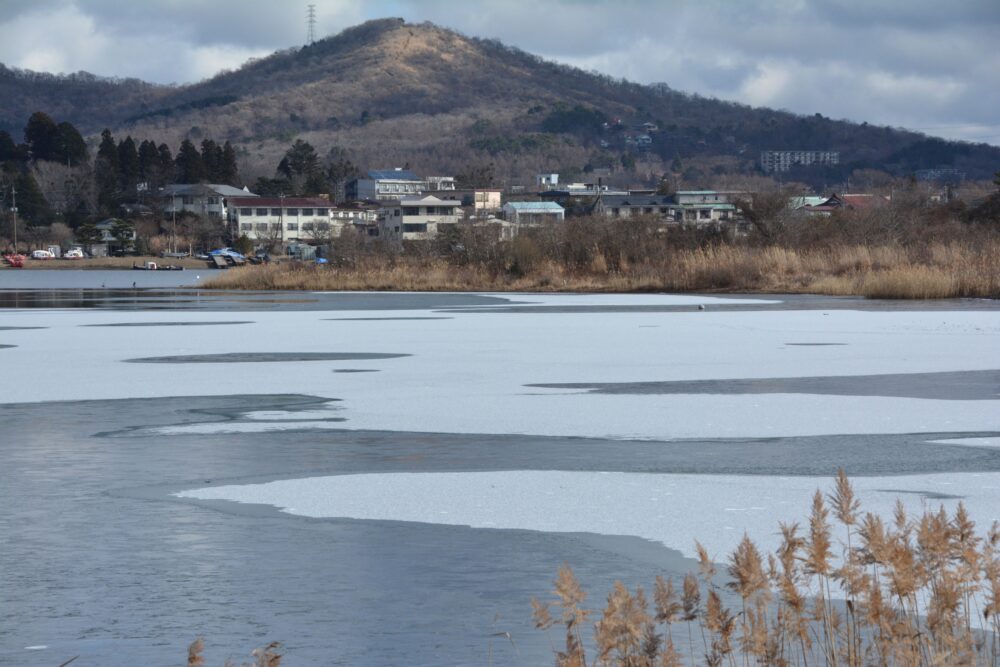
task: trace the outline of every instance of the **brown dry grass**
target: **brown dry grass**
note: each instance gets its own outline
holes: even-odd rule
[[[810,293],[892,299],[922,299],[960,297],[1000,298],[1000,241],[982,243],[934,243],[911,246],[896,244],[875,246],[847,245],[801,249],[767,246],[718,244],[690,249],[669,249],[657,258],[635,261],[619,256],[610,258],[598,248],[574,263],[522,246],[508,250],[510,257],[457,264],[443,257],[368,256],[345,268],[290,264],[245,267],[224,272],[204,283],[206,288],[260,290],[386,290],[409,291],[578,291],[582,292],[707,291],[790,293]]]
[[[747,535],[728,558],[726,587],[734,593],[740,607],[731,609],[724,604],[714,562],[698,543],[699,575],[687,574],[680,598],[671,580],[655,579],[652,609],[641,586],[632,591],[617,581],[593,627],[595,666],[648,667],[655,665],[816,665],[853,667],[997,665],[1000,651],[1000,525],[996,521],[985,536],[979,536],[961,503],[951,517],[942,510],[910,519],[899,503],[891,520],[862,511],[849,481],[841,470],[831,494],[816,493],[805,531],[796,524],[779,526],[783,541],[775,553],[763,555]],[[532,600],[536,627],[545,630],[560,624],[567,630],[565,650],[555,652],[557,666],[588,664],[580,627],[594,612],[582,606],[587,596],[567,565],[562,567],[556,581],[556,596],[551,604]],[[561,607],[562,614],[554,617],[550,605]]]

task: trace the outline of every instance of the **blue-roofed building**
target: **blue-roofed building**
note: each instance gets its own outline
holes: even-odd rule
[[[506,220],[517,225],[525,225],[540,224],[548,222],[562,222],[565,218],[565,209],[557,203],[550,201],[523,201],[521,202],[507,202],[502,208]]]
[[[441,176],[419,177],[410,169],[396,168],[394,169],[372,170],[368,171],[366,177],[357,179],[348,183],[345,192],[347,200],[389,201],[415,196],[428,192],[455,190],[455,177]]]
[[[356,179],[348,183],[346,187],[346,199],[351,200],[384,201],[397,200],[403,197],[419,195],[427,189],[427,181],[419,177],[410,170],[401,168],[382,170],[370,170],[366,177]]]

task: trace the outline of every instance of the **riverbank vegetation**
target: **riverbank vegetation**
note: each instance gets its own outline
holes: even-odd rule
[[[730,555],[723,575],[699,543],[699,572],[686,575],[680,583],[657,576],[649,598],[640,586],[633,591],[616,581],[602,612],[584,607],[587,597],[568,565],[559,570],[552,603],[533,600],[535,627],[562,635],[554,660],[559,667],[583,667],[588,664],[627,667],[706,665],[713,667],[745,665],[916,666],[997,665],[1000,654],[1000,526],[996,523],[981,537],[961,504],[950,517],[942,510],[910,518],[899,502],[891,519],[863,512],[847,477],[841,471],[832,494],[815,493],[807,526],[780,524],[781,544],[774,554],[764,554],[747,535]],[[591,619],[595,619],[591,649],[586,648],[584,636]]]
[[[350,231],[330,244],[330,265],[284,264],[234,269],[208,280],[206,288],[262,290],[538,291],[627,292],[742,292],[807,293],[912,299],[959,297],[1000,298],[1000,226],[929,217],[925,211],[906,213],[892,206],[873,211],[821,218],[806,218],[780,208],[756,217],[747,236],[734,237],[718,231],[666,228],[653,220],[616,220],[596,217],[574,218],[561,223],[527,229],[512,240],[502,242],[490,228],[462,225],[443,233],[436,242],[396,248],[380,243],[367,243]]]

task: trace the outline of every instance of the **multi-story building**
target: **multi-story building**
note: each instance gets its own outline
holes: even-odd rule
[[[259,196],[249,191],[246,187],[241,189],[232,186],[219,184],[175,184],[166,186],[160,189],[156,196],[159,201],[165,215],[189,213],[206,217],[212,217],[224,220],[228,220],[228,200],[235,198],[253,198]]]
[[[456,181],[455,177],[449,176],[428,176],[423,179],[426,183],[425,192],[454,191],[456,188]]]
[[[679,191],[672,195],[660,195],[638,194],[602,196],[595,206],[595,213],[615,218],[654,217],[663,222],[691,225],[721,224],[741,221],[735,202],[746,194],[739,192],[705,191]]]
[[[783,150],[781,151],[762,151],[760,161],[762,170],[766,173],[777,173],[786,172],[795,166],[826,165],[839,165],[839,152],[835,151],[807,150],[799,150],[793,151]]]
[[[419,195],[428,189],[428,182],[407,169],[397,168],[386,170],[372,170],[367,173],[367,177],[353,180],[347,184],[345,193],[348,200],[390,201],[405,197]]]
[[[461,201],[443,199],[433,196],[402,197],[395,201],[385,202],[379,220],[380,236],[391,241],[418,241],[434,239],[444,225],[457,224],[462,218]]]
[[[437,192],[435,196],[445,200],[451,200],[460,201],[463,208],[470,209],[472,217],[481,218],[497,213],[501,210],[502,198],[502,193],[501,189],[483,188],[471,188],[467,189],[457,189],[450,191]]]
[[[245,235],[253,241],[283,244],[298,242],[320,241],[339,235],[343,227],[352,223],[332,218],[330,201],[318,198],[308,198],[286,197],[274,198],[254,197],[250,198],[233,198],[229,200],[229,224],[234,237]]]

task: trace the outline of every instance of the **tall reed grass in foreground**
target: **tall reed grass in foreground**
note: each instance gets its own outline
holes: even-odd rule
[[[501,246],[497,253],[461,262],[442,256],[381,255],[359,256],[346,265],[324,267],[287,263],[229,269],[202,284],[207,289],[282,290],[506,291],[583,291],[590,292],[701,291],[809,293],[907,299],[959,297],[1000,298],[1000,241],[934,243],[910,245],[833,245],[808,248],[720,244],[694,248],[667,247],[631,252],[598,246],[586,247],[568,257],[544,246],[541,251],[528,239],[518,239],[512,244]]]
[[[632,591],[617,581],[600,615],[584,607],[586,596],[568,564],[559,569],[553,602],[532,601],[536,627],[546,630],[558,625],[565,634],[563,649],[554,651],[558,667],[584,667],[588,664],[628,667],[679,667],[683,665],[845,666],[852,667],[997,665],[1000,654],[1000,526],[996,523],[980,538],[961,503],[951,517],[942,510],[910,518],[899,501],[890,520],[862,511],[849,481],[841,470],[831,495],[815,494],[807,526],[780,524],[781,544],[774,554],[763,554],[747,535],[728,558],[724,583],[705,549],[696,542],[700,572],[686,575],[680,585],[658,576],[652,590],[652,605],[641,586]],[[589,664],[583,637],[589,620],[596,617],[593,634],[595,652]],[[739,606],[727,607],[720,592],[729,589]]]
[[[278,641],[253,650],[249,656],[254,660],[250,663],[243,663],[238,666],[227,658],[224,667],[280,667],[282,657],[278,650],[281,645]],[[202,654],[204,650],[204,641],[200,637],[189,645],[188,650],[187,667],[205,667],[205,662]]]

